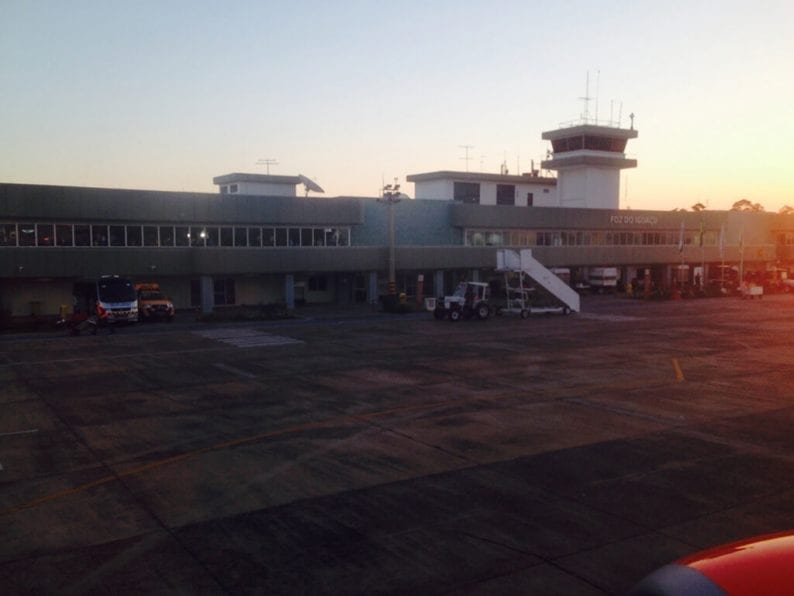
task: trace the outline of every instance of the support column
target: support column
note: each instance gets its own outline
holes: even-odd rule
[[[214,301],[214,279],[210,276],[201,276],[200,281],[201,307],[202,314],[209,314],[213,312],[215,304]]]
[[[285,274],[285,286],[284,290],[285,300],[286,307],[289,312],[295,309],[295,293],[294,274]]]
[[[371,271],[368,275],[368,283],[367,300],[369,304],[377,304],[379,299],[378,294],[378,286],[377,271]]]
[[[471,278],[470,281],[475,282],[479,282],[480,280],[479,271],[480,270],[476,269],[475,270],[471,270],[470,274]]]
[[[435,297],[442,296],[446,295],[444,285],[444,270],[439,270],[434,273],[434,291]]]

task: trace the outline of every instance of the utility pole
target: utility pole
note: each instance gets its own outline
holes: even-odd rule
[[[377,200],[386,204],[388,209],[389,247],[388,270],[388,295],[396,295],[396,274],[395,241],[395,228],[394,205],[400,202],[400,186],[394,178],[394,184],[385,185],[382,190],[382,197]]]

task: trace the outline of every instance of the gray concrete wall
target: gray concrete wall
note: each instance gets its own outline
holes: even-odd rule
[[[188,223],[264,225],[269,224],[318,225],[359,225],[363,223],[363,211],[361,202],[355,199],[340,198],[270,197],[113,189],[104,189],[15,184],[0,184],[0,214],[6,219],[23,221],[104,222],[183,224]]]

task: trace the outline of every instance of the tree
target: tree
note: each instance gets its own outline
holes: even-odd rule
[[[791,207],[787,205],[782,206],[778,212],[778,213],[782,214],[787,215],[794,213],[794,208]]]
[[[748,199],[745,198],[735,202],[731,209],[732,211],[755,212],[765,212],[764,207],[759,203],[754,203]]]
[[[697,203],[691,207],[692,211],[699,212],[703,212],[706,208],[706,206],[699,202]]]

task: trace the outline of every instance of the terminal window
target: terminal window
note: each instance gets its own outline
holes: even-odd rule
[[[275,245],[275,232],[274,228],[266,227],[262,229],[262,246],[267,247],[271,247]]]
[[[143,226],[143,235],[144,245],[150,247],[154,247],[158,246],[158,228],[155,226]]]
[[[480,204],[480,183],[454,182],[454,200],[460,202],[474,204]]]
[[[142,238],[142,230],[140,226],[127,226],[127,246],[134,246],[132,247],[142,246],[143,241]]]
[[[189,246],[190,240],[189,228],[185,226],[175,226],[174,230],[175,236],[175,242],[176,246],[185,247]]]
[[[92,246],[108,246],[108,225],[91,225],[91,230]]]
[[[121,247],[125,246],[126,242],[125,233],[125,226],[119,225],[109,225],[110,233],[110,245],[116,247]]]
[[[175,238],[173,226],[160,226],[159,230],[160,242],[160,246],[174,246],[174,242]]]
[[[52,224],[37,224],[37,240],[39,246],[52,246],[55,244],[54,239],[54,229]]]
[[[91,233],[90,226],[86,224],[74,224],[74,242],[75,246],[91,246]]]
[[[496,191],[496,201],[497,205],[515,206],[515,185],[497,184]]]
[[[234,279],[216,279],[213,283],[214,303],[219,306],[230,305],[235,305],[235,284]]]
[[[314,292],[323,292],[327,291],[327,276],[313,276],[309,278],[308,287],[309,291]]]
[[[16,224],[0,224],[0,246],[17,246],[17,241]]]
[[[20,223],[19,226],[19,246],[35,246],[36,242],[35,225],[31,223]]]
[[[72,246],[74,242],[73,231],[72,225],[62,224],[58,224],[56,227],[56,242],[58,246]]]

